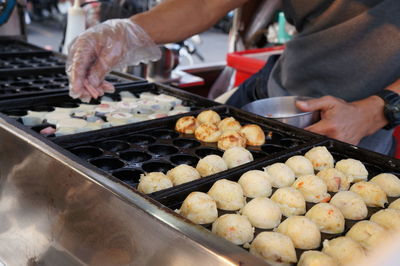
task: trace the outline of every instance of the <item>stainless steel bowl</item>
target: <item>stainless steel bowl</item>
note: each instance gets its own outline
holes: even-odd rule
[[[311,97],[291,96],[285,96],[283,97],[275,97],[258,100],[250,103],[242,107],[242,109],[256,114],[262,116],[266,117],[273,118],[280,121],[300,128],[304,128],[320,120],[320,115],[319,111],[309,112],[303,112],[295,106],[295,100],[307,100],[312,99]]]

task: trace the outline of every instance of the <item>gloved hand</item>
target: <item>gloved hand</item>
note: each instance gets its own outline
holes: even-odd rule
[[[159,59],[161,55],[161,51],[146,32],[138,25],[127,19],[112,19],[95,26],[87,30],[78,36],[74,41],[70,47],[66,66],[66,70],[69,80],[70,97],[79,98],[83,101],[89,101],[91,97],[96,98],[103,95],[106,92],[113,92],[114,88],[112,84],[104,80],[105,76],[113,69],[118,69],[130,65],[136,65],[142,62],[145,63]]]

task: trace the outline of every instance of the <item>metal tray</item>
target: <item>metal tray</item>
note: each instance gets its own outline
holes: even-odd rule
[[[0,74],[0,100],[24,97],[58,93],[64,92],[68,92],[68,79],[64,69],[57,68],[53,68],[46,71],[40,70],[29,71],[23,70],[20,71],[11,75]],[[116,73],[118,72],[113,72],[104,79],[115,85],[113,86],[126,85],[132,83],[145,83],[145,80],[140,80],[132,76]]]
[[[36,53],[50,54],[51,52],[35,45],[25,42],[21,40],[0,38],[0,56],[3,55],[16,55],[34,53],[38,54]]]
[[[38,52],[39,53],[20,54],[16,55],[10,54],[6,54],[0,55],[0,74],[13,75],[21,73],[21,71],[32,71],[38,69],[46,70],[50,70],[54,68],[65,69],[65,64],[66,58],[60,54],[52,53],[45,54]]]
[[[342,159],[352,158],[359,160],[364,163],[369,173],[368,180],[381,173],[392,173],[400,178],[400,160],[399,160],[341,142],[333,140],[327,140],[307,147],[302,147],[294,151],[289,151],[282,155],[278,155],[273,159],[264,161],[248,167],[244,167],[233,172],[218,175],[204,182],[198,184],[192,183],[192,185],[169,191],[169,193],[158,194],[153,196],[154,199],[172,210],[179,209],[185,198],[193,191],[207,192],[216,181],[224,178],[233,181],[238,181],[242,174],[250,170],[263,170],[263,168],[277,162],[284,162],[289,158],[295,155],[303,155],[314,146],[326,146],[333,156],[336,162]],[[345,231],[341,234],[331,234],[321,233],[321,245],[320,250],[322,247],[322,242],[326,239],[332,239],[340,236],[344,236],[357,221],[345,219]],[[369,219],[372,214],[382,209],[377,207],[368,207],[368,216],[364,219]],[[316,204],[306,202],[307,211]],[[297,249],[298,260],[305,250]],[[271,231],[271,230],[256,229],[255,236],[259,233],[265,231]],[[219,210],[219,216],[228,213],[237,213]],[[389,204],[398,198],[388,197]],[[211,230],[211,224],[203,226]],[[332,196],[336,193],[329,192]],[[277,189],[273,188],[273,194]],[[285,220],[284,215],[282,220]]]
[[[117,178],[132,188],[136,188],[141,173],[158,171],[166,173],[167,171],[180,164],[196,165],[199,159],[211,154],[223,155],[223,151],[217,148],[217,143],[206,143],[196,140],[193,135],[183,134],[173,131],[178,116],[150,121],[139,124],[101,130],[97,132],[80,133],[73,136],[56,137],[55,142],[78,156]],[[261,160],[271,159],[300,147],[308,146],[315,141],[321,141],[321,137],[294,127],[290,127],[284,124],[270,119],[264,118],[227,106],[212,108],[219,113],[222,118],[232,116],[236,118],[242,124],[257,124],[262,127],[267,137],[267,143],[260,147],[247,146],[247,149],[252,153],[255,160],[249,165]],[[185,186],[196,185],[210,179],[235,171],[236,167],[224,172],[151,194],[151,197],[171,191],[178,191]],[[180,115],[197,115],[201,110],[194,112]]]
[[[69,97],[67,93],[59,93],[59,94],[39,96],[16,99],[11,99],[0,101],[0,112],[1,112],[11,117],[16,118],[27,114],[27,110],[38,111],[50,111],[54,110],[54,107],[76,107],[80,102],[79,100],[75,100]],[[134,83],[123,84],[116,86],[116,93],[105,95],[112,98],[115,100],[120,100],[119,92],[124,91],[129,91],[135,94],[139,94],[143,92],[151,92],[155,94],[165,93],[179,98],[183,100],[183,104],[191,107],[192,110],[197,110],[203,108],[220,105],[217,103],[209,100],[205,98],[163,85],[150,83],[144,83],[140,80]],[[52,125],[44,123],[44,124],[32,127],[30,128],[39,133],[44,128],[50,126],[56,127]],[[92,100],[91,104],[97,104],[101,102],[96,100]],[[47,137],[53,138],[54,134]],[[16,121],[22,122],[20,118]],[[82,133],[74,134],[80,136]],[[96,132],[100,130],[96,130],[91,132]],[[139,122],[141,125],[143,122]]]

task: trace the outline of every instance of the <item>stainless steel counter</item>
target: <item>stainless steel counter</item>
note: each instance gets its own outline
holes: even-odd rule
[[[147,198],[141,196],[135,192],[110,180],[97,170],[86,168],[63,154],[62,150],[45,139],[34,137],[8,122],[0,115],[0,265],[95,265],[262,265],[262,261],[252,256],[246,251],[212,234],[202,227],[193,225],[177,217],[173,213]]]

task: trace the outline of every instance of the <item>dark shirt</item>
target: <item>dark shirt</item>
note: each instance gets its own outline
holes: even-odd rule
[[[268,93],[270,97],[288,95],[296,95],[318,97],[329,95],[341,98],[347,101],[353,101],[365,98],[383,89],[400,77],[400,0],[283,0],[285,13],[288,20],[294,24],[299,33],[287,45],[285,51],[273,68],[268,83]],[[387,154],[392,146],[392,131],[380,130],[379,132],[362,140],[360,146]]]

